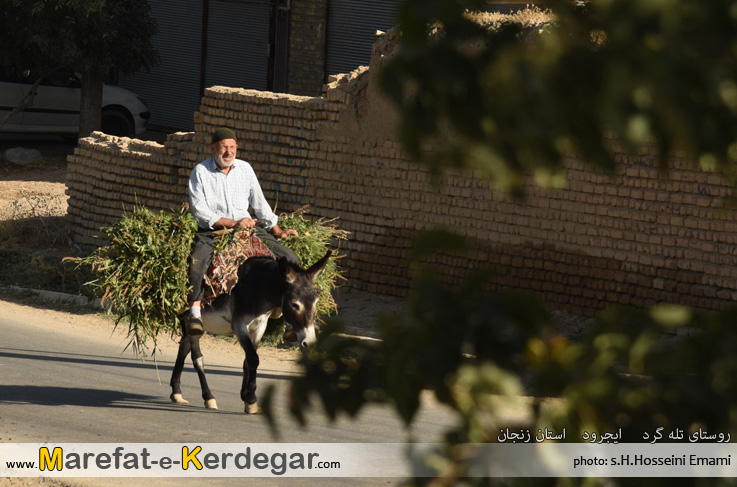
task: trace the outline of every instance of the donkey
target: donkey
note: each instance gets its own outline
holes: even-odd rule
[[[221,295],[213,301],[211,306],[203,310],[202,319],[204,330],[214,334],[235,335],[245,353],[241,398],[244,402],[246,414],[257,414],[261,412],[257,404],[256,391],[256,380],[259,361],[257,350],[270,317],[278,317],[283,313],[286,323],[291,326],[301,348],[309,347],[316,341],[315,326],[316,305],[318,297],[313,284],[315,279],[325,267],[331,255],[329,250],[319,261],[306,270],[292,265],[283,258],[277,260],[261,257],[253,257],[245,261],[238,269],[238,281],[230,293]],[[217,403],[208,386],[205,376],[203,358],[199,342],[200,336],[188,336],[182,318],[182,336],[170,383],[172,389],[171,400],[176,403],[187,404],[181,393],[180,380],[186,356],[191,353],[194,367],[198,375],[205,405],[208,409],[217,409]]]

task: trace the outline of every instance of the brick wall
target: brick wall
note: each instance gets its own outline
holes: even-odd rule
[[[186,199],[186,186],[181,188],[178,158],[172,155],[180,153],[187,140],[191,142],[192,134],[171,134],[166,144],[111,136],[95,131],[90,137],[80,139],[73,155],[68,156],[67,189],[69,200],[68,217],[75,227],[75,239],[78,243],[90,245],[106,244],[99,229],[116,221],[125,209],[131,210],[137,203],[155,209],[178,208]]]
[[[519,204],[494,191],[487,182],[472,175],[448,174],[441,189],[431,187],[427,173],[406,158],[392,136],[394,114],[377,92],[372,75],[384,57],[386,44],[378,42],[371,66],[340,77],[331,84],[324,99],[220,87],[209,88],[195,117],[195,133],[171,135],[164,145],[131,141],[97,134],[82,141],[69,162],[69,215],[80,243],[99,244],[99,227],[114,222],[123,202],[131,206],[135,201],[156,208],[177,207],[185,198],[186,179],[193,165],[208,156],[208,138],[214,127],[231,126],[238,134],[241,157],[252,162],[268,198],[281,211],[290,211],[309,203],[315,216],[338,217],[340,227],[351,232],[350,240],[343,244],[344,263],[351,286],[372,292],[403,295],[411,282],[405,256],[417,231],[438,226],[451,227],[475,241],[476,250],[471,260],[453,256],[440,257],[438,264],[448,282],[459,279],[472,267],[493,266],[502,271],[497,286],[535,291],[554,307],[589,314],[611,303],[645,305],[666,301],[714,309],[737,298],[737,224],[734,213],[722,205],[733,192],[728,182],[719,175],[697,170],[694,161],[674,156],[667,180],[660,177],[649,147],[631,155],[611,143],[621,168],[616,176],[606,176],[587,169],[581,160],[568,160],[568,188],[561,190],[545,190],[529,185],[527,202]]]
[[[325,50],[327,13],[327,0],[293,0],[291,13],[289,76],[289,93],[300,95],[317,96],[321,93],[324,81],[326,54]]]

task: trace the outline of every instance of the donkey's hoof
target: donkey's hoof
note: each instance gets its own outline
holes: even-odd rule
[[[214,399],[209,399],[205,401],[205,407],[208,409],[218,410],[217,404],[215,399],[213,398]]]
[[[262,414],[263,410],[256,404],[258,403],[255,403],[251,404],[245,404],[245,413],[250,414]]]
[[[184,399],[181,393],[174,393],[170,395],[170,398],[173,403],[182,404],[188,404],[188,401]]]

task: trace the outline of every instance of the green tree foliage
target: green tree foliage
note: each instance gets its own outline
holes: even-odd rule
[[[16,0],[1,0],[0,4],[3,28],[0,32],[0,41],[4,54],[2,59],[3,67],[19,71],[28,70],[39,73],[61,69],[81,71],[99,70],[103,72],[114,69],[126,74],[131,74],[142,68],[151,69],[159,59],[151,43],[151,38],[157,31],[156,22],[151,16],[150,7],[147,0],[127,0],[123,1],[101,0],[36,0],[32,1]]]
[[[114,70],[126,74],[131,74],[143,68],[150,69],[158,62],[158,56],[150,40],[158,30],[147,0],[0,0],[0,18],[2,22],[0,32],[0,49],[4,53],[0,61],[4,71],[18,73],[29,72],[39,80],[57,71],[79,72],[86,76],[90,74],[98,81],[100,93],[102,88],[102,75]],[[83,89],[83,99],[92,95]]]
[[[385,91],[400,110],[400,138],[408,152],[440,178],[446,168],[470,169],[497,182],[497,187],[522,197],[530,176],[541,182],[564,181],[564,159],[573,154],[596,169],[611,171],[617,166],[607,146],[613,140],[635,147],[645,142],[656,143],[664,173],[672,151],[682,151],[707,170],[717,167],[731,178],[737,157],[737,2],[730,0],[594,0],[587,2],[552,0],[542,21],[520,22],[510,18],[490,24],[477,23],[466,11],[485,2],[456,0],[404,0],[400,10],[400,44],[380,74]],[[503,427],[567,430],[567,441],[582,442],[583,431],[622,431],[623,442],[641,442],[656,429],[717,432],[737,438],[737,390],[735,386],[735,308],[715,313],[662,304],[648,310],[612,309],[603,313],[586,328],[584,336],[565,336],[543,305],[526,295],[487,292],[493,272],[475,271],[460,285],[444,285],[428,263],[434,253],[469,252],[470,243],[448,231],[420,234],[409,258],[413,281],[405,314],[382,318],[382,342],[367,342],[340,336],[321,335],[317,348],[305,355],[306,376],[294,382],[291,407],[294,417],[304,425],[312,406],[319,402],[330,419],[342,414],[355,416],[369,403],[389,403],[408,426],[414,421],[424,389],[455,411],[460,425],[446,435],[448,442],[496,442]],[[622,479],[609,480],[606,485],[730,485],[730,479]],[[602,485],[588,479],[480,479],[483,485]],[[499,421],[501,409],[527,394],[529,419],[513,426]],[[462,459],[455,459],[431,485],[466,485]],[[431,479],[416,479],[423,486]]]
[[[484,1],[405,1],[399,12],[402,45],[382,75],[384,88],[401,110],[401,140],[412,155],[432,163],[434,168],[451,165],[478,169],[498,182],[501,188],[520,192],[524,176],[533,173],[545,180],[562,170],[562,161],[573,152],[595,167],[612,170],[615,164],[605,142],[612,136],[634,146],[646,141],[656,141],[663,164],[674,149],[684,150],[709,167],[718,165],[730,176],[737,157],[735,118],[737,111],[737,68],[735,54],[737,9],[731,0],[718,0],[706,3],[695,0],[597,0],[586,2],[555,0],[546,3],[553,10],[547,19],[525,23],[509,19],[480,26],[464,9],[481,7]],[[438,150],[425,154],[421,149],[426,140],[445,140]]]

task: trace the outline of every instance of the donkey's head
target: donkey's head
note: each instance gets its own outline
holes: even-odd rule
[[[324,257],[306,270],[297,267],[292,265],[282,258],[279,262],[279,267],[287,285],[282,302],[282,312],[286,322],[291,325],[296,335],[297,343],[303,348],[314,344],[316,340],[315,325],[316,309],[318,295],[314,288],[314,279],[322,272],[330,257],[332,252],[328,250]]]

